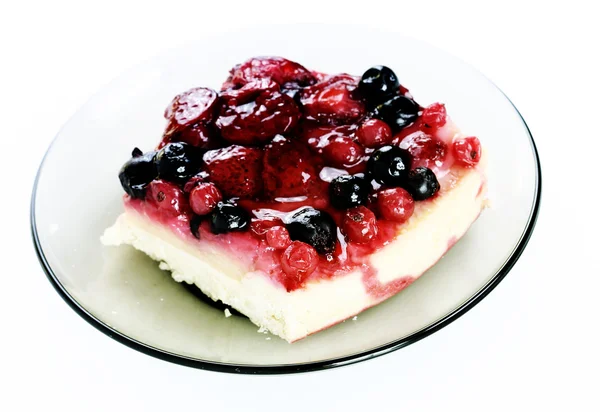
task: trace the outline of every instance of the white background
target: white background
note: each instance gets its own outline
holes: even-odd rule
[[[593,1],[545,2],[511,1],[397,1],[329,2],[324,0],[219,2],[188,1],[138,2],[119,0],[87,1],[56,0],[0,3],[0,109],[2,149],[0,153],[2,226],[0,239],[3,268],[0,272],[0,411],[38,410],[87,411],[125,410],[170,411],[192,408],[196,410],[343,410],[347,409],[503,411],[511,410],[597,410],[600,357],[598,289],[600,285],[598,182],[600,103],[599,27]],[[532,240],[514,270],[486,299],[459,320],[415,345],[370,361],[330,371],[302,375],[265,377],[227,375],[185,368],[142,355],[106,337],[78,317],[53,290],[39,266],[30,239],[28,218],[30,193],[36,168],[55,133],[83,102],[124,69],[167,48],[212,32],[270,21],[344,23],[386,27],[428,41],[473,64],[507,93],[525,117],[537,142],[542,160],[544,184],[541,214]]]

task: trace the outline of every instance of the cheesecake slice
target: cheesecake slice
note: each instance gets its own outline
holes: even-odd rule
[[[124,190],[124,212],[102,237],[104,245],[130,244],[157,261],[162,269],[170,270],[175,281],[197,286],[206,296],[231,306],[261,328],[292,342],[334,325],[400,292],[439,260],[469,228],[486,205],[485,155],[477,137],[463,135],[446,113],[445,105],[437,103],[424,107],[418,104],[389,68],[375,65],[360,77],[313,72],[296,63],[277,57],[254,58],[232,69],[220,92],[205,88],[193,88],[175,97],[165,112],[167,126],[157,150],[144,153],[137,148],[118,174]]]

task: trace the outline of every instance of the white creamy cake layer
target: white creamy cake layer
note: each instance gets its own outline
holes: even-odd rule
[[[161,269],[170,270],[175,281],[194,284],[212,299],[225,302],[250,318],[253,323],[291,342],[301,339],[310,334],[351,317],[389,297],[371,295],[365,286],[362,272],[355,272],[333,278],[309,282],[304,288],[289,292],[269,278],[266,274],[241,267],[223,251],[204,245],[203,249],[186,242],[167,228],[128,208],[104,234],[101,241],[106,245],[130,244],[160,263]],[[415,279],[438,261],[453,243],[465,233],[486,205],[485,176],[479,164],[478,169],[468,170],[442,195],[430,202],[418,203],[414,214],[395,240],[371,256],[371,265],[377,272],[378,281],[382,284],[404,278]]]

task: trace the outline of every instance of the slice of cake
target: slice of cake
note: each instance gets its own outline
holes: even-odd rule
[[[130,244],[160,262],[160,268],[171,270],[174,280],[196,285],[205,294],[234,308],[262,328],[291,342],[333,325],[387,299],[408,286],[444,255],[477,219],[486,202],[485,161],[478,138],[464,136],[447,116],[444,105],[437,103],[424,107],[418,105],[390,68],[373,66],[360,77],[312,72],[298,64],[279,57],[254,58],[232,69],[220,92],[207,88],[193,88],[175,97],[166,110],[167,126],[157,150],[144,153],[136,148],[118,175],[125,191],[124,212],[102,237],[104,245]]]

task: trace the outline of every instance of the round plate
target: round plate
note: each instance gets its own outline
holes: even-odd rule
[[[110,83],[79,110],[61,130],[45,156],[36,179],[31,208],[32,233],[42,266],[59,294],[81,316],[104,333],[129,346],[162,359],[194,367],[230,372],[253,373],[283,373],[315,370],[348,364],[390,352],[419,340],[455,320],[482,299],[503,279],[521,254],[531,234],[538,212],[541,189],[541,172],[536,148],[526,124],[506,96],[479,72],[455,58],[427,44],[393,34],[334,26],[284,26],[263,28],[211,37],[189,46],[170,51],[136,67]],[[104,229],[112,224],[122,208],[117,172],[135,145],[146,151],[157,145],[164,127],[163,111],[174,95],[193,86],[219,87],[233,65],[255,55],[282,55],[315,70],[331,73],[344,72],[359,74],[374,64],[390,65],[420,103],[445,102],[450,115],[466,134],[479,136],[489,155],[489,194],[491,205],[458,244],[433,268],[398,295],[354,318],[291,345],[275,336],[256,332],[258,328],[243,317],[228,316],[197,298],[143,254],[130,247],[103,247],[99,240]]]

